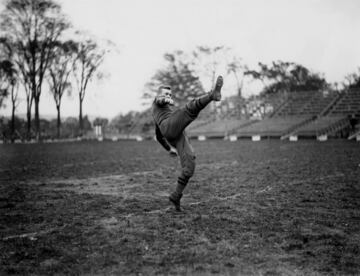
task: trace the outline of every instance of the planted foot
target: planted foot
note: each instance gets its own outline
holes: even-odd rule
[[[169,201],[174,204],[176,211],[181,211],[180,202],[182,195],[183,194],[179,194],[175,192],[173,192],[169,197]]]

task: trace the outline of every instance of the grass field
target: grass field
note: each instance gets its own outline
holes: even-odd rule
[[[183,198],[184,212],[176,213],[168,203],[167,195],[174,188],[179,164],[173,159],[154,141],[138,142],[93,142],[33,145],[0,145],[0,274],[46,274],[101,275],[154,274],[207,275],[211,273],[225,275],[360,275],[360,143],[344,141],[330,141],[322,143],[314,141],[301,141],[294,143],[269,140],[260,142],[240,141],[232,143],[224,141],[192,142],[197,154],[197,168]]]

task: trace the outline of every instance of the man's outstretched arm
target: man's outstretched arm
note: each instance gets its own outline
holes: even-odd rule
[[[168,151],[170,151],[171,148],[166,140],[162,134],[157,124],[156,125],[156,131],[155,129],[156,134],[156,138],[159,143]]]

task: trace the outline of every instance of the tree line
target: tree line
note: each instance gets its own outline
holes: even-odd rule
[[[12,106],[11,127],[11,136],[13,141],[15,134],[16,119],[15,111],[19,101],[19,92],[24,93],[26,104],[26,138],[41,140],[41,123],[39,106],[44,85],[47,84],[55,102],[57,113],[57,137],[61,136],[61,103],[64,95],[76,89],[79,102],[79,115],[78,120],[80,135],[84,132],[83,103],[88,86],[92,79],[101,76],[98,71],[108,50],[88,35],[75,29],[64,14],[59,4],[52,0],[7,0],[3,11],[0,16],[0,108],[4,103],[4,99],[9,97]],[[72,87],[72,83],[76,83],[76,88]]]

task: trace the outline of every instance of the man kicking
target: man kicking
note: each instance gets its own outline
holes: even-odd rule
[[[221,101],[221,89],[223,85],[223,79],[220,75],[216,81],[215,87],[213,90],[206,94],[190,101],[184,107],[177,109],[173,108],[174,103],[172,96],[171,87],[167,86],[161,86],[159,89],[159,95],[155,97],[152,106],[152,113],[156,129],[156,140],[172,155],[179,155],[181,166],[181,173],[178,179],[176,188],[174,192],[170,194],[169,199],[174,205],[177,211],[181,211],[180,202],[185,188],[190,178],[193,176],[195,168],[195,155],[193,149],[185,132],[185,128],[196,119],[201,110],[207,106],[212,101]]]

